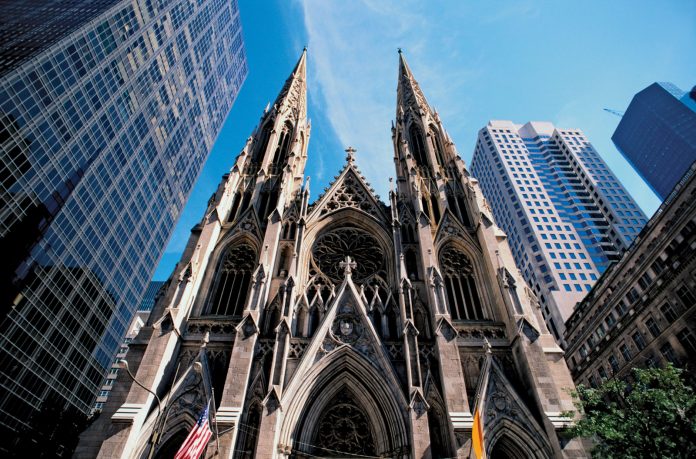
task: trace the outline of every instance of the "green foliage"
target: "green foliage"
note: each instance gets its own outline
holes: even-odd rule
[[[665,368],[633,369],[633,384],[616,379],[607,380],[597,389],[578,386],[575,396],[579,408],[583,410],[586,416],[567,432],[574,437],[584,437],[593,440],[595,446],[592,452],[593,457],[606,459],[679,458],[696,458],[696,396],[692,387],[685,384],[681,370],[670,365]]]

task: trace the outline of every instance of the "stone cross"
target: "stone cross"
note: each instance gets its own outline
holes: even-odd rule
[[[350,277],[353,270],[357,268],[357,264],[356,262],[352,260],[350,256],[346,256],[345,260],[339,263],[339,267],[344,270],[344,273],[346,277]]]
[[[355,155],[356,151],[352,146],[348,146],[345,150],[347,154],[346,159],[349,163],[353,163],[355,160]]]

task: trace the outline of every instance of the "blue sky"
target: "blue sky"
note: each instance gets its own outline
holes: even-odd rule
[[[355,146],[358,166],[380,195],[384,197],[393,170],[390,124],[395,115],[397,48],[401,47],[430,104],[437,109],[462,158],[469,163],[477,133],[490,119],[504,119],[522,123],[532,120],[550,121],[564,128],[580,128],[649,216],[656,210],[660,202],[624,160],[609,140],[620,119],[601,109],[625,110],[634,94],[655,81],[671,81],[686,91],[696,84],[696,1],[671,1],[435,1],[383,0],[341,1],[319,0],[239,0],[246,49],[250,72],[184,210],[154,278],[167,279],[186,244],[191,227],[198,222],[222,175],[229,170],[268,102],[273,101],[306,44],[308,48],[308,97],[312,130],[306,174],[312,176],[312,193],[315,198],[342,167],[345,146]]]

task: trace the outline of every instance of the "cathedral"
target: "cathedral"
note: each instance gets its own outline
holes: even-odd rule
[[[269,107],[209,202],[201,221],[194,228],[179,264],[163,289],[148,322],[129,346],[127,371],[122,371],[100,418],[83,435],[75,456],[109,458],[173,458],[207,405],[213,434],[203,458],[475,458],[471,432],[479,427],[487,459],[575,458],[588,456],[581,442],[564,437],[564,429],[572,422],[574,385],[560,349],[546,328],[534,293],[527,287],[515,265],[504,232],[496,226],[490,208],[450,139],[437,112],[431,108],[400,51],[396,108],[392,134],[395,171],[387,202],[380,201],[358,169],[354,148],[347,148],[345,162],[332,184],[314,202],[310,202],[310,178],[304,176],[311,127],[307,120],[306,49],[273,104]]]

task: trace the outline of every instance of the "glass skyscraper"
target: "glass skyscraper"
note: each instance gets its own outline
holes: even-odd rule
[[[2,2],[0,81],[0,251],[4,258],[0,274],[0,422],[3,433],[23,427],[46,398],[89,413],[105,372],[144,293],[181,210],[247,74],[238,7],[235,0],[199,0],[47,1],[38,6],[14,0]]]
[[[665,200],[696,158],[696,87],[688,94],[670,83],[654,83],[635,95],[612,137],[613,142],[616,146],[658,196]]]
[[[507,234],[515,260],[528,284],[539,298],[546,324],[561,344],[565,320],[570,316],[576,303],[582,299],[609,264],[619,259],[621,251],[627,248],[646,222],[646,217],[579,129],[560,129],[547,122],[531,122],[521,126],[508,121],[491,121],[479,132],[471,169],[492,209],[496,222]]]

